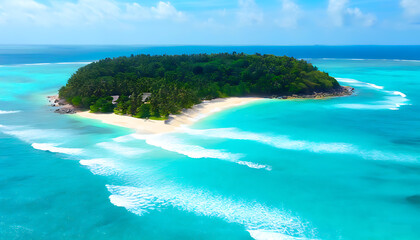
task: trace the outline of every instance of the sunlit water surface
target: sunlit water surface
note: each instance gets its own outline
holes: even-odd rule
[[[0,74],[0,239],[295,239],[420,239],[420,61],[306,58],[311,62],[338,79],[339,83],[356,88],[354,96],[317,100],[265,100],[214,114],[198,121],[181,133],[152,136],[137,134],[128,129],[115,127],[69,115],[54,114],[45,96],[54,94],[78,68],[107,54],[114,56],[129,54],[126,48],[109,51],[99,50],[93,53],[67,55],[61,52],[49,63],[35,64],[48,57],[37,52],[29,56],[6,49],[9,57],[1,59]],[[181,51],[168,48],[153,49],[152,54]]]

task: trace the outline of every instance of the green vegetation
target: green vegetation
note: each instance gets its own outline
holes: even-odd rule
[[[189,108],[205,99],[212,99],[220,97],[256,95],[261,96],[301,94],[311,94],[315,92],[330,92],[340,87],[337,81],[326,73],[321,71],[306,61],[284,56],[264,55],[257,54],[253,55],[220,53],[222,54],[205,54],[162,56],[139,55],[130,57],[108,58],[92,63],[79,69],[59,91],[60,98],[63,98],[77,107],[89,109],[93,112],[114,112],[118,114],[127,114],[141,118],[166,119],[168,115],[178,113],[184,108]],[[112,95],[120,95],[116,104],[112,104]],[[151,97],[143,98],[147,93],[151,93]]]

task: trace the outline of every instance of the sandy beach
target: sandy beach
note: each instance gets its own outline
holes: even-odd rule
[[[118,115],[113,113],[90,113],[89,111],[77,112],[77,116],[92,119],[99,120],[104,123],[118,126],[132,129],[138,132],[148,134],[157,134],[173,132],[180,130],[182,126],[188,126],[201,119],[214,113],[234,107],[246,104],[264,99],[265,98],[249,97],[233,97],[229,98],[222,98],[204,101],[190,109],[184,110],[181,114],[175,115],[170,115],[169,120],[168,121],[150,120],[136,118],[129,116]]]

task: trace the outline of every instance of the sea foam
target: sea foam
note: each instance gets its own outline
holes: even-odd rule
[[[29,143],[34,143],[32,142],[38,141],[42,139],[55,140],[59,140],[63,139],[63,137],[70,135],[67,131],[51,129],[39,129],[33,128],[26,126],[9,126],[1,125],[0,130],[4,133],[8,135],[14,136],[22,141]]]
[[[72,148],[56,147],[61,144],[55,143],[37,143],[33,141],[38,141],[46,139],[50,140],[55,138],[60,139],[67,134],[65,132],[49,129],[35,129],[29,128],[25,126],[10,126],[0,125],[0,130],[4,133],[15,137],[27,143],[31,144],[32,147],[36,149],[46,151],[71,155],[82,154],[83,150],[79,148]]]
[[[416,156],[401,154],[390,153],[377,150],[366,150],[352,144],[336,142],[330,143],[299,140],[293,140],[286,136],[273,136],[266,134],[261,134],[242,131],[234,128],[207,129],[203,130],[184,128],[184,132],[193,135],[198,135],[207,137],[254,141],[281,149],[303,151],[308,151],[316,153],[326,153],[349,154],[357,155],[363,158],[373,160],[393,160],[398,161],[413,162],[419,160]]]
[[[394,91],[393,94],[398,95],[399,95],[404,98],[408,97],[407,96],[407,95],[403,93],[398,91]]]
[[[21,140],[26,142],[30,142],[36,140],[45,138],[49,136],[57,134],[54,130],[47,130],[35,129],[29,128],[25,126],[12,126],[0,125],[0,128],[3,133],[13,136]]]
[[[350,152],[356,150],[351,144],[343,143],[321,143],[311,142],[299,140],[293,140],[286,136],[270,136],[270,135],[241,131],[235,128],[231,128],[209,129],[201,130],[185,128],[184,129],[185,132],[192,135],[198,135],[210,137],[219,138],[242,140],[248,140],[255,141],[278,148],[282,149],[295,150],[305,150],[315,152],[320,152],[345,153]]]
[[[337,78],[338,81],[344,83],[348,83],[353,86],[360,87],[365,87],[372,88],[385,94],[384,100],[375,101],[368,103],[362,103],[364,104],[359,103],[355,104],[351,103],[347,104],[337,104],[334,106],[341,108],[357,109],[368,110],[379,110],[384,109],[395,110],[399,110],[401,106],[410,105],[406,94],[399,91],[392,91],[384,90],[384,86],[379,86],[374,84],[360,81],[353,79]]]
[[[163,149],[185,155],[191,158],[214,158],[228,161],[252,168],[256,169],[260,169],[271,170],[271,166],[254,163],[246,161],[240,161],[241,158],[244,157],[243,154],[239,154],[227,152],[223,150],[213,149],[207,149],[201,146],[188,144],[176,137],[168,135],[150,135],[132,134],[131,136],[136,139],[145,140],[147,144],[154,146],[159,147]]]
[[[413,60],[399,59],[393,59],[393,61],[402,62],[407,62],[420,63],[420,60]]]
[[[89,160],[80,160],[80,164],[87,167],[93,174],[98,175],[107,176],[117,174],[121,171],[120,170],[111,159],[91,159]]]
[[[309,238],[296,237],[293,237],[273,231],[259,230],[248,230],[248,231],[253,239],[258,240],[305,240]]]
[[[243,156],[239,154],[234,154],[221,150],[211,149],[207,149],[200,146],[187,144],[183,142],[179,139],[175,137],[169,136],[167,135],[163,136],[157,135],[159,136],[149,136],[145,139],[147,144],[155,146],[170,151],[179,153],[187,156],[191,158],[215,158],[225,160],[237,160]],[[144,139],[144,137],[137,134],[134,136],[140,139]]]
[[[185,211],[191,212],[197,215],[220,218],[230,223],[235,223],[243,225],[256,237],[261,235],[258,231],[266,233],[270,232],[273,236],[294,237],[299,239],[314,238],[315,234],[313,229],[309,227],[309,223],[303,221],[289,212],[281,209],[266,206],[257,202],[250,202],[238,199],[234,199],[211,193],[205,190],[182,187],[172,184],[165,184],[161,186],[145,187],[136,187],[107,185],[108,191],[111,193],[110,200],[114,205],[126,208],[129,211],[139,215],[143,215],[153,210],[169,206]]]
[[[57,144],[47,143],[34,143],[30,145],[35,149],[52,152],[57,153],[61,153],[71,155],[77,155],[82,153],[83,151],[82,149],[76,148],[69,148],[57,147],[56,148]]]
[[[381,90],[385,88],[383,86],[379,86],[375,84],[371,83],[364,82],[357,80],[353,79],[341,78],[337,78],[336,77],[337,81],[344,83],[351,83],[353,85],[360,87],[365,87],[372,88],[377,90]]]
[[[384,87],[383,86],[379,86],[371,83],[366,83],[367,85],[377,89],[384,89]]]
[[[0,115],[3,114],[9,114],[18,113],[21,111],[16,110],[18,111],[6,111],[0,110]]]

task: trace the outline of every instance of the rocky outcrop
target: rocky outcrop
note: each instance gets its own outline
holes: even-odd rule
[[[63,107],[56,109],[54,112],[62,114],[75,114],[76,112],[74,108],[72,106],[71,108],[67,107]]]
[[[47,97],[51,106],[55,108],[54,112],[62,114],[75,114],[76,112],[76,111],[75,107],[70,104],[69,104],[63,99],[61,99],[57,96],[49,96]]]
[[[332,92],[321,92],[319,93],[315,92],[312,94],[298,94],[279,96],[271,96],[271,98],[276,99],[319,99],[331,97],[348,96],[353,94],[354,92],[354,88],[345,86],[339,89],[331,91]]]

